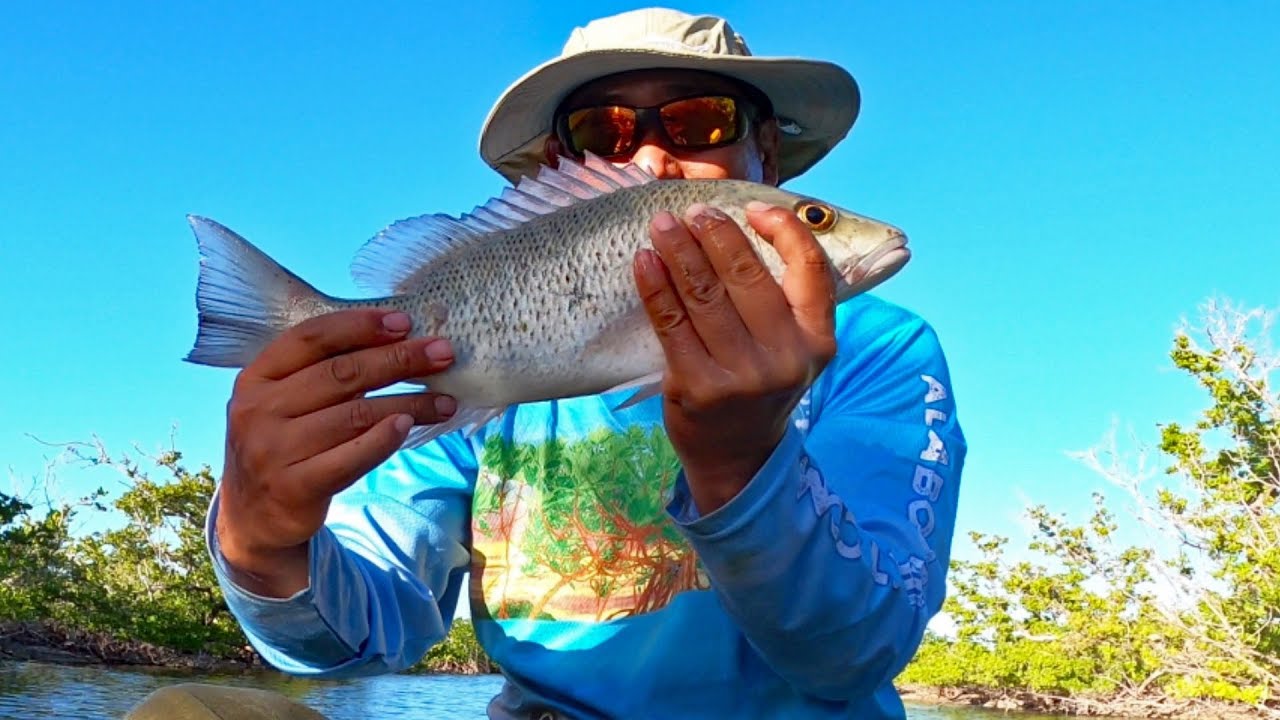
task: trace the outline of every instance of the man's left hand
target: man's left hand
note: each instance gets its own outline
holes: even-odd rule
[[[651,323],[663,347],[668,367],[663,383],[665,427],[682,463],[695,505],[703,515],[716,510],[737,495],[763,465],[783,437],[797,401],[834,355],[834,279],[824,252],[803,222],[787,209],[754,203],[748,206],[748,223],[779,252],[786,269],[779,284],[756,254],[740,226],[722,212],[701,204],[690,207],[682,223],[668,212],[657,215],[650,226],[654,250],[641,250],[635,261],[635,280]]]

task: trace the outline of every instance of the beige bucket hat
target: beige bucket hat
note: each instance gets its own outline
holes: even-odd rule
[[[533,175],[544,160],[544,145],[555,109],[565,97],[584,82],[623,71],[660,68],[693,69],[718,73],[751,84],[770,98],[780,126],[779,181],[784,182],[805,172],[846,136],[856,119],[860,108],[860,92],[854,78],[837,64],[802,58],[752,56],[743,38],[722,18],[705,15],[697,16],[662,8],[647,8],[603,18],[574,29],[559,56],[529,71],[506,90],[489,113],[480,136],[479,151],[485,161],[514,185],[523,175]]]

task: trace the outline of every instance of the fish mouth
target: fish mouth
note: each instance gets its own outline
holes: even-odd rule
[[[855,294],[871,289],[896,274],[910,260],[911,252],[907,247],[907,237],[899,231],[854,265],[841,274],[842,279],[847,283]]]

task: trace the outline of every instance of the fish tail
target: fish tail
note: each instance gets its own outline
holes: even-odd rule
[[[286,269],[236,233],[214,221],[196,216],[187,216],[202,254],[197,289],[198,329],[196,341],[186,360],[193,363],[221,367],[246,367],[271,342],[297,318],[293,308],[324,308],[331,305],[331,299]]]

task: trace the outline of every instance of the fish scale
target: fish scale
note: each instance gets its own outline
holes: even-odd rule
[[[414,335],[448,337],[456,360],[444,372],[410,381],[457,399],[458,411],[446,422],[413,428],[404,444],[412,448],[453,430],[473,431],[515,404],[630,389],[636,390],[619,408],[657,394],[666,362],[634,286],[632,263],[636,252],[651,245],[648,227],[653,216],[664,209],[677,214],[697,202],[716,207],[740,225],[771,275],[779,281],[785,269],[781,257],[746,221],[746,205],[754,199],[791,209],[810,226],[836,274],[837,302],[874,287],[901,269],[910,258],[904,234],[895,227],[803,195],[758,183],[735,180],[659,180],[635,165],[616,166],[590,154],[581,163],[565,157],[461,217],[427,215],[395,222],[366,243],[352,262],[353,277],[372,297],[346,300],[325,295],[283,267],[239,235],[209,218],[189,218],[203,256],[196,295],[200,326],[188,361],[219,367],[244,367],[285,329],[314,316],[347,308],[372,307],[402,310],[412,317]]]

